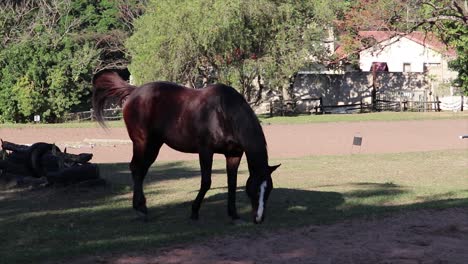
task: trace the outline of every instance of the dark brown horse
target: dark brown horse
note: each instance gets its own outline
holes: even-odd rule
[[[112,71],[103,71],[94,76],[93,105],[97,121],[104,126],[103,111],[104,105],[109,98],[117,98],[123,105],[123,115],[129,136],[133,143],[133,156],[130,165],[134,186],[133,193],[133,207],[145,220],[147,215],[146,200],[143,191],[143,180],[149,168],[156,158],[162,145],[166,144],[176,150],[189,153],[198,153],[201,170],[201,186],[197,196],[192,205],[191,219],[198,219],[200,206],[206,192],[210,189],[213,155],[217,153],[225,155],[228,181],[228,215],[234,220],[239,218],[236,207],[237,172],[242,155],[246,154],[250,176],[246,184],[246,191],[251,201],[254,223],[263,222],[266,203],[273,186],[271,174],[279,165],[271,167],[268,165],[267,144],[259,121],[245,99],[234,88],[220,84],[211,85],[203,89],[190,89],[171,82],[153,82],[137,87],[130,85]]]

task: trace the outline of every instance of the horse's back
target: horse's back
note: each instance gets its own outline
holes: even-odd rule
[[[167,130],[173,120],[177,120],[182,108],[183,98],[182,94],[186,93],[188,89],[175,83],[167,82],[151,82],[138,87],[126,100],[123,106],[123,115],[127,130],[132,141],[139,140],[146,141],[153,138],[152,134],[157,134],[161,136],[163,131]]]
[[[130,137],[134,139],[146,138],[146,140],[160,140],[172,148],[182,152],[197,153],[203,148],[209,148],[218,153],[243,152],[243,138],[247,136],[248,130],[260,130],[257,120],[252,110],[242,95],[233,88],[222,84],[214,84],[202,89],[191,89],[171,82],[153,82],[142,86],[128,98],[124,108],[124,117]]]
[[[161,120],[159,118],[153,115],[172,115],[177,114],[179,108],[186,102],[188,97],[193,97],[194,92],[193,90],[172,82],[161,82],[153,82],[145,84],[137,88],[127,99],[124,105],[124,119],[125,117],[125,112],[132,113],[138,113],[139,116],[147,116],[155,121]]]
[[[129,100],[135,100],[138,98],[148,100],[153,100],[151,101],[157,100],[160,98],[171,98],[169,97],[179,96],[179,94],[190,93],[192,89],[187,88],[178,84],[170,82],[159,81],[155,82],[148,83],[138,87],[137,91],[132,94]]]

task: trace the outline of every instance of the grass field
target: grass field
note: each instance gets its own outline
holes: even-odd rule
[[[462,112],[384,112],[374,113],[352,114],[336,114],[316,115],[282,116],[269,117],[265,116],[259,116],[260,121],[264,124],[300,124],[313,123],[336,122],[351,122],[374,121],[393,121],[416,120],[456,119],[468,119],[468,111]],[[25,128],[29,127],[70,128],[94,127],[99,126],[96,122],[68,122],[70,123],[48,124],[0,124],[0,128]],[[106,123],[108,127],[123,127],[125,123],[122,120],[118,121],[111,121]]]
[[[283,163],[274,176],[274,189],[267,207],[266,222],[261,225],[250,224],[250,206],[243,189],[247,174],[246,163],[241,164],[239,179],[238,208],[245,224],[233,225],[227,216],[226,201],[226,179],[223,161],[215,159],[212,189],[208,193],[200,212],[200,221],[194,222],[189,220],[191,202],[196,195],[200,182],[198,162],[161,162],[150,170],[145,187],[151,219],[148,223],[134,222],[135,215],[130,207],[131,201],[131,184],[127,164],[101,164],[101,174],[110,184],[92,189],[72,187],[31,190],[9,190],[0,192],[0,263],[35,263],[48,260],[62,260],[88,254],[103,254],[115,252],[129,252],[196,241],[226,234],[250,233],[254,235],[262,232],[284,228],[293,228],[309,224],[325,224],[358,216],[379,217],[390,212],[423,208],[444,208],[468,205],[468,150],[441,151],[394,154],[329,156],[313,156],[293,159],[273,160],[270,164]]]
[[[468,112],[463,112],[382,112],[374,113],[352,114],[337,114],[315,115],[303,115],[291,117],[276,116],[271,118],[267,117],[259,117],[263,124],[301,124],[312,123],[335,122],[352,122],[375,121],[395,121],[418,120],[454,119],[468,119]]]

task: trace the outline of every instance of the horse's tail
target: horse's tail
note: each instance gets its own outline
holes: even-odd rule
[[[105,127],[105,121],[103,115],[103,111],[106,103],[108,99],[113,98],[117,99],[120,104],[132,93],[136,87],[129,84],[124,80],[115,72],[109,70],[105,70],[96,74],[93,78],[93,92],[92,101],[95,118],[99,122],[101,126]]]

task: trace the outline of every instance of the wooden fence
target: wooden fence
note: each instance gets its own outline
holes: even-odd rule
[[[315,110],[315,114],[321,114],[340,113],[361,113],[368,112],[372,109],[371,105],[367,104],[366,104],[361,101],[362,102],[352,104],[334,105],[323,105],[317,106]]]
[[[278,101],[270,102],[269,111],[269,116],[286,116],[298,114],[318,114],[341,113],[360,113],[367,112],[371,110],[371,106],[362,102],[352,104],[338,105],[324,105],[322,96],[317,98],[309,98],[301,101],[306,101],[309,106],[313,102],[318,102],[318,104],[315,103],[313,107],[307,107],[302,111],[298,111],[296,108],[296,104],[293,100]]]
[[[92,109],[89,111],[87,111],[72,113],[67,114],[64,119],[65,122],[78,122],[91,121],[95,119],[94,115],[94,111]],[[107,120],[118,120],[122,119],[122,108],[113,108],[109,109],[104,109],[103,114],[104,119]]]
[[[440,105],[440,101],[402,101],[380,100],[376,100],[376,111],[395,111],[399,112],[399,111],[422,112],[434,111],[439,112],[441,111]]]
[[[322,96],[317,98],[310,98],[301,101],[306,101],[308,105],[315,105],[312,107],[307,107],[304,112],[298,112],[296,108],[296,102],[292,100],[270,101],[269,108],[269,116],[287,116],[299,114],[318,114],[341,113],[361,113],[375,111],[410,111],[414,112],[441,111],[441,101],[438,100],[434,101],[397,101],[377,99],[374,108],[372,104],[367,104],[362,101],[353,104],[333,105],[324,105]],[[90,121],[94,120],[94,113],[92,109],[88,111],[72,113],[66,115],[64,122],[68,122],[73,121],[77,122]],[[118,120],[122,119],[122,108],[111,108],[104,110],[104,120]],[[462,97],[460,110],[463,111],[463,97]]]
[[[432,111],[441,112],[441,101],[438,100],[434,101],[398,101],[377,99],[374,104],[367,104],[362,101],[358,103],[337,105],[324,105],[322,96],[318,98],[311,98],[307,99],[308,103],[315,101],[316,102],[313,107],[308,107],[301,111],[296,110],[296,104],[292,101],[280,101],[270,102],[269,113],[270,116],[285,116],[299,114],[319,114],[342,113],[362,113],[376,111],[378,112],[383,111],[391,111],[398,112],[402,111],[417,112],[427,112]],[[463,111],[463,104],[461,107],[461,111]]]

